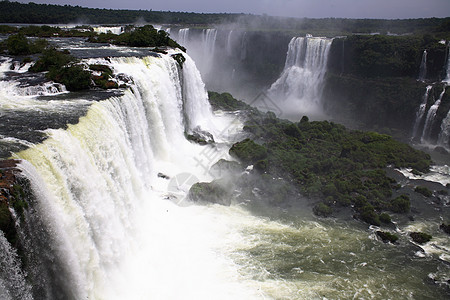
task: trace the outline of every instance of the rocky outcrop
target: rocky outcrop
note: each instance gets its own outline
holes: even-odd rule
[[[16,167],[19,161],[15,160],[4,160],[0,162],[0,230],[3,231],[7,239],[13,246],[17,246],[17,234],[15,226],[15,222],[10,209],[14,209],[18,214],[22,214],[24,208],[27,204],[23,200],[23,190],[18,181],[17,174],[21,172]]]

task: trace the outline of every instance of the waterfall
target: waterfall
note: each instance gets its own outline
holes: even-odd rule
[[[446,72],[445,73],[445,79],[442,81],[448,84],[450,84],[450,41],[447,45],[447,60],[445,68]]]
[[[230,30],[230,31],[227,36],[226,49],[226,51],[227,55],[231,57],[233,54],[233,47],[232,42],[233,30]]]
[[[425,113],[426,107],[428,101],[430,90],[431,92],[432,86],[430,85],[428,86],[427,86],[423,99],[416,114],[416,119],[414,125],[412,134],[411,139],[412,139],[416,138],[419,127]]]
[[[189,39],[189,28],[184,28],[179,30],[178,35],[177,42],[181,45],[185,47],[187,46]]]
[[[284,70],[278,79],[273,83],[268,92],[271,97],[278,100],[277,104],[286,101],[290,103],[289,108],[295,103],[297,107],[301,106],[304,109],[320,109],[319,106],[321,96],[323,79],[326,72],[328,57],[332,39],[307,36],[308,37],[293,37],[289,44]]]
[[[20,267],[20,261],[15,250],[9,244],[2,231],[0,231],[0,299],[9,300],[21,299],[26,300],[32,300],[31,288],[25,279],[25,275]]]
[[[424,82],[426,78],[427,72],[427,50],[424,50],[421,61],[420,67],[418,80]]]
[[[441,130],[438,137],[438,144],[450,149],[450,109],[446,116],[443,120],[441,124]]]
[[[168,180],[157,176],[160,172],[172,178],[183,172],[193,173],[199,180],[208,181],[212,179],[196,161],[207,148],[215,152],[212,146],[202,146],[188,142],[184,135],[186,128],[206,127],[214,117],[208,104],[206,91],[193,61],[187,56],[182,70],[170,56],[172,51],[162,57],[91,59],[86,62],[106,64],[116,72],[126,74],[133,78],[133,84],[123,95],[92,103],[86,115],[80,118],[78,124],[68,125],[67,129],[48,129],[46,140],[14,155],[23,161],[19,167],[30,182],[36,198],[32,208],[34,216],[40,216],[46,230],[53,235],[46,252],[52,252],[52,265],[59,279],[45,278],[52,285],[57,285],[56,280],[60,281],[62,294],[72,299],[180,299],[243,298],[254,297],[256,291],[242,283],[235,265],[225,256],[226,248],[222,244],[229,228],[217,220],[214,214],[202,213],[209,208],[200,206],[180,207],[168,199],[179,197],[167,190]],[[27,299],[26,295],[17,298],[12,294],[13,299]]]
[[[441,103],[441,101],[444,95],[446,90],[446,86],[444,86],[442,91],[438,99],[429,109],[427,113],[426,119],[421,138],[421,142],[424,142],[430,138],[430,135],[433,125],[437,111],[438,110]]]
[[[216,38],[217,34],[217,30],[215,29],[204,29],[203,32],[202,36],[203,44],[204,54],[212,57],[214,53],[215,47]]]
[[[240,54],[240,58],[241,60],[245,60],[247,56],[247,49],[248,43],[247,36],[247,32],[243,32],[245,33],[242,35],[241,41]]]

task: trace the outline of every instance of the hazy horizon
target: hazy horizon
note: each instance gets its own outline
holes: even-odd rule
[[[396,19],[429,18],[435,17],[442,18],[450,16],[450,0],[445,0],[322,0],[252,0],[246,1],[230,0],[226,2],[222,1],[214,1],[196,0],[187,2],[176,0],[155,0],[150,3],[144,0],[134,0],[128,1],[110,0],[105,4],[103,0],[35,0],[34,3],[43,4],[72,5],[93,8],[144,10],[185,12],[206,13],[240,13],[286,17],[307,18],[347,18],[356,19],[360,18],[379,19]],[[31,2],[20,0],[17,2],[26,3]]]

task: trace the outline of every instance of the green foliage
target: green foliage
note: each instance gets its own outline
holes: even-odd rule
[[[83,69],[83,67],[78,65],[72,65],[70,66],[65,66],[61,68],[53,68],[48,72],[47,77],[52,80],[56,82],[64,84],[69,91],[77,91],[82,90],[89,89],[91,82],[91,75],[89,71]]]
[[[209,183],[205,182],[200,182],[193,185],[190,189],[188,195],[189,199],[196,202],[200,202],[215,203],[225,205],[230,205],[230,191],[225,188],[219,181],[216,180]]]
[[[146,25],[144,26],[135,28],[135,30],[117,35],[111,33],[103,34],[103,33],[97,36],[91,36],[89,39],[90,42],[111,43],[116,45],[136,47],[162,47],[166,46],[174,48],[180,48],[183,52],[187,50],[169,37],[168,33],[162,30],[157,30],[151,25]],[[181,58],[174,58],[178,61],[177,59],[182,60]]]
[[[394,244],[398,240],[398,236],[389,232],[379,231],[377,231],[376,233],[386,244],[386,242],[390,242]]]
[[[181,68],[183,68],[183,65],[186,60],[186,58],[181,54],[174,54],[170,56],[178,63]]]
[[[70,63],[75,61],[75,58],[66,51],[59,51],[55,48],[45,49],[40,57],[33,66],[29,68],[29,72],[39,72],[48,71],[53,68],[58,69]]]
[[[330,207],[337,206],[348,206],[353,204],[360,219],[370,224],[380,226],[382,219],[385,223],[391,218],[386,214],[382,214],[381,220],[378,211],[391,210],[395,212],[408,212],[410,205],[408,196],[401,196],[391,201],[392,189],[396,187],[396,181],[386,176],[384,168],[389,165],[397,167],[417,167],[424,171],[428,170],[431,161],[428,155],[416,150],[405,144],[396,141],[389,136],[372,132],[350,131],[343,126],[325,121],[321,122],[309,122],[305,117],[298,123],[293,123],[275,118],[272,114],[254,113],[249,121],[245,123],[244,130],[253,134],[255,140],[261,141],[262,145],[257,144],[250,139],[234,144],[230,150],[230,154],[249,164],[261,161],[261,169],[276,178],[281,177],[295,183],[301,193],[311,198],[318,198],[325,199],[324,204]]]
[[[380,221],[383,223],[388,224],[392,223],[392,221],[390,215],[386,213],[381,213],[379,216]]]
[[[413,240],[415,242],[419,244],[424,244],[428,242],[432,239],[432,236],[426,233],[420,232],[412,232],[411,231],[410,236]]]
[[[326,217],[330,216],[332,213],[332,208],[325,204],[321,202],[319,202],[313,209],[314,214],[318,215],[316,216]]]
[[[42,52],[48,46],[48,42],[46,40],[40,39],[34,42],[30,42],[23,34],[19,33],[17,34],[9,36],[4,43],[6,45],[6,49],[9,55],[28,55]]]
[[[211,91],[208,91],[208,93],[209,101],[214,110],[234,111],[246,109],[250,109],[250,106],[245,103],[245,102],[235,99],[231,94],[227,93],[219,93]]]
[[[432,195],[432,190],[431,192],[428,188],[421,186],[417,186],[414,191],[421,194],[426,197],[431,197]]]
[[[390,202],[390,210],[397,213],[405,213],[409,211],[410,209],[410,201],[409,197],[405,195],[400,195],[402,196],[397,197]]]
[[[264,159],[267,157],[268,153],[265,147],[257,144],[252,140],[248,138],[240,142],[236,143],[230,148],[229,153],[233,156],[237,158],[244,163],[249,165]]]

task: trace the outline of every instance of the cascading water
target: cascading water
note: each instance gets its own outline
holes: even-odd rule
[[[417,137],[418,130],[421,123],[424,115],[425,113],[426,107],[431,89],[433,89],[432,88],[431,84],[430,86],[427,86],[426,91],[423,97],[423,100],[416,114],[416,119],[414,125],[412,134],[411,139],[413,139]]]
[[[185,47],[187,47],[189,39],[189,28],[183,28],[179,30],[178,35],[177,42],[181,45]]]
[[[443,120],[441,124],[441,130],[438,137],[438,144],[447,148],[450,149],[450,110],[447,114],[447,115]]]
[[[226,48],[226,52],[228,56],[232,56],[234,51],[233,42],[233,30],[230,30],[227,36]]]
[[[437,101],[429,108],[425,121],[424,127],[422,132],[421,141],[423,143],[427,141],[427,139],[429,139],[433,124],[435,120],[436,114],[446,90],[446,86],[444,86],[442,91]]]
[[[215,55],[214,54],[215,45],[217,34],[217,30],[215,29],[204,29],[203,32],[202,36],[203,42],[204,54],[211,56]]]
[[[278,80],[274,82],[268,91],[270,98],[277,99],[277,103],[281,106],[286,106],[285,111],[293,109],[302,112],[321,113],[320,102],[323,80],[327,67],[328,55],[332,41],[332,39],[308,36],[306,37],[295,37],[290,41],[289,45],[284,69]]]
[[[424,50],[421,61],[420,67],[418,80],[424,82],[426,78],[427,74],[427,50]]]
[[[200,126],[204,118],[213,119],[204,88],[192,60],[188,59],[183,66],[183,85],[175,62],[168,54],[162,58],[111,58],[110,63],[105,60],[90,60],[89,63],[107,64],[118,73],[132,74],[135,85],[121,97],[114,97],[91,105],[86,116],[66,130],[47,130],[47,141],[15,155],[26,162],[19,166],[28,178],[41,178],[30,183],[37,193],[38,203],[33,208],[44,220],[48,230],[55,234],[55,257],[61,264],[60,275],[68,284],[63,293],[75,299],[136,299],[149,297],[171,299],[183,298],[192,299],[231,298],[249,297],[257,292],[240,283],[232,263],[216,250],[218,240],[211,235],[195,234],[213,223],[210,216],[202,217],[197,208],[186,208],[194,214],[183,215],[181,208],[163,198],[170,197],[164,187],[168,183],[156,175],[160,172],[172,177],[186,170],[201,176],[201,167],[197,166],[192,154],[199,156],[203,148],[184,139],[185,123],[192,127]],[[211,180],[206,173],[201,180]],[[190,85],[189,90],[183,91],[184,85]],[[178,268],[189,272],[176,273]],[[214,228],[223,232],[222,225]]]

